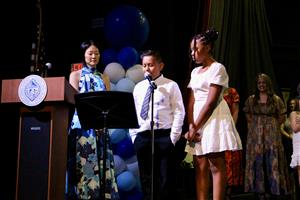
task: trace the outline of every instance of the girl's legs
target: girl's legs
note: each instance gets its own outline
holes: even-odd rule
[[[206,200],[208,199],[209,187],[209,174],[210,176],[209,168],[209,164],[208,160],[206,156],[194,156],[194,160],[195,174],[196,178],[195,176],[196,188],[197,200]]]
[[[210,169],[212,173],[213,183],[213,199],[216,200],[223,200],[225,195],[226,181],[226,176],[225,159],[224,152],[219,152],[221,153],[212,153],[208,155],[209,165],[210,163]]]

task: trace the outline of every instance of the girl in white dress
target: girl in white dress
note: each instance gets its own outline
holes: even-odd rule
[[[196,184],[197,200],[203,199],[208,199],[210,170],[212,174],[213,184],[213,200],[224,199],[226,185],[225,160],[224,151],[229,150],[242,150],[241,140],[237,131],[228,106],[223,97],[223,90],[228,87],[228,76],[225,68],[222,64],[217,62],[212,56],[212,52],[214,43],[218,36],[218,32],[213,29],[210,29],[202,33],[193,37],[190,45],[191,55],[195,63],[200,66],[192,70],[190,82],[188,86],[192,91],[189,99],[187,112],[189,127],[189,131],[184,135],[187,140],[185,151],[193,155],[196,179]]]
[[[297,103],[296,110],[292,112],[291,111],[290,117],[291,129],[292,127],[293,135],[292,139],[293,141],[293,150],[292,159],[290,165],[291,167],[296,169],[297,170],[298,178],[298,183],[300,187],[300,108],[299,110],[300,104],[300,92],[299,95],[297,99]],[[300,87],[300,84],[299,85]]]

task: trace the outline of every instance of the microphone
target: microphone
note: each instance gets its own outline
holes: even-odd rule
[[[158,88],[157,87],[157,86],[153,80],[152,81],[152,77],[147,71],[144,75],[144,76],[149,82],[150,86],[154,89]]]
[[[52,68],[52,64],[48,62],[45,64],[45,67],[47,70]]]

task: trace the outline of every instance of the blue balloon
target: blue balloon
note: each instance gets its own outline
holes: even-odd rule
[[[115,8],[104,18],[104,36],[108,42],[112,47],[120,48],[124,47],[129,46],[137,48],[141,47],[146,41],[148,37],[149,33],[149,23],[147,17],[137,8],[133,6],[127,5],[123,5]]]
[[[130,172],[129,171],[125,171],[123,172],[117,176],[117,185],[119,190],[124,191],[129,191],[133,189],[136,185],[136,179],[134,175]]]
[[[127,129],[114,129],[111,134],[110,136],[111,142],[112,144],[116,144],[118,143],[126,137],[127,137],[127,131],[128,133]]]
[[[112,147],[114,154],[118,155],[125,160],[126,159],[131,157],[136,154],[135,153],[134,145],[132,143],[131,139],[128,137],[126,137],[118,143],[114,145],[112,145]]]
[[[132,47],[124,47],[119,51],[118,56],[117,58],[119,63],[123,66],[124,69],[127,69],[136,64],[137,64],[139,57],[138,53],[136,49]]]
[[[103,52],[101,54],[101,63],[105,66],[109,64],[110,63],[119,61],[118,60],[118,54],[117,50],[111,48],[103,50]]]
[[[114,158],[114,164],[115,174],[118,175],[124,171],[126,170],[126,165],[123,159],[118,156],[119,155],[115,155],[113,156]]]

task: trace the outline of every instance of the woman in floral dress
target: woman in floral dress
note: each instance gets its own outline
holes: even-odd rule
[[[260,199],[266,199],[269,194],[276,195],[289,194],[290,190],[290,184],[286,159],[282,143],[280,129],[280,124],[284,122],[286,110],[284,103],[279,96],[276,95],[273,91],[271,79],[265,74],[259,74],[256,79],[256,83],[255,94],[248,97],[245,103],[244,111],[246,115],[248,130],[246,146],[245,184],[245,192],[253,192],[259,194]]]
[[[110,138],[108,134],[103,135],[104,133],[100,130],[91,129],[87,130],[81,128],[81,126],[76,110],[72,120],[69,136],[68,153],[68,166],[67,199],[71,200],[78,199],[99,199],[103,200],[110,199],[114,200],[119,199],[118,191],[114,171],[114,160],[110,142]],[[84,55],[83,68],[77,71],[71,72],[69,81],[72,86],[80,93],[109,90],[110,86],[109,78],[99,72],[96,68],[100,58],[100,53],[98,48],[94,41],[87,41],[82,43],[81,47]],[[106,163],[105,180],[102,181],[103,173],[103,164],[104,154],[106,158],[105,163]],[[106,139],[107,149],[104,149],[104,143]]]

